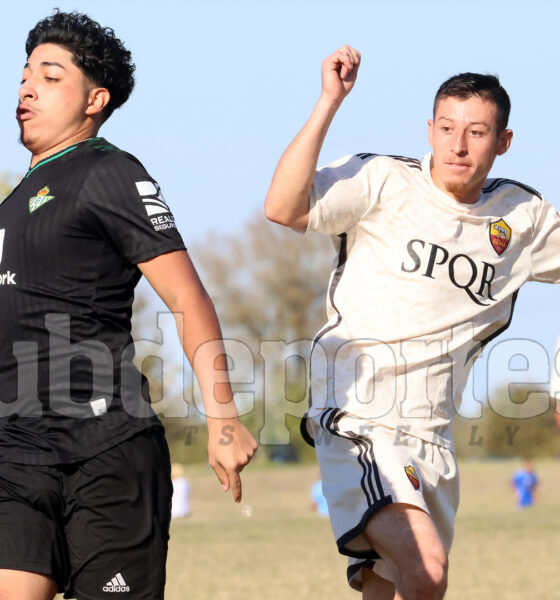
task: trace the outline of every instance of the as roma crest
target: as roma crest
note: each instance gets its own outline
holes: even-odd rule
[[[509,244],[511,236],[511,229],[503,219],[490,224],[489,234],[490,236],[490,241],[492,246],[498,255],[500,255],[505,251]]]
[[[420,482],[416,472],[414,468],[410,465],[405,467],[404,468],[405,472],[409,480],[413,486],[415,490],[418,490],[420,486]]]

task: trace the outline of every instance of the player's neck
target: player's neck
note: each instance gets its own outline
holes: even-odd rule
[[[86,140],[91,139],[97,136],[99,128],[92,129],[88,127],[88,129],[80,131],[70,137],[66,138],[62,142],[56,143],[49,147],[36,152],[32,152],[32,156],[30,166],[32,168],[45,159],[64,150],[69,147]]]
[[[454,183],[450,184],[446,184],[438,175],[435,169],[432,166],[431,171],[432,182],[438,189],[457,202],[463,204],[473,204],[477,202],[482,191],[483,183],[472,187],[468,187],[464,185],[458,185]]]

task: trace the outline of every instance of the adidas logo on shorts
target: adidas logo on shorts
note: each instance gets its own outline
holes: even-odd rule
[[[130,587],[126,583],[120,572],[119,572],[109,581],[103,586],[102,590],[105,592],[130,592]]]

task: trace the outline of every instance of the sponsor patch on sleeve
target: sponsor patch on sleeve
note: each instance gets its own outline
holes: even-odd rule
[[[167,204],[164,199],[158,184],[151,181],[140,181],[135,184],[142,201],[147,214],[155,231],[176,228],[174,218]]]

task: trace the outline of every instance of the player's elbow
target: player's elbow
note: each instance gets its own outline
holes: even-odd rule
[[[266,198],[264,207],[265,215],[267,219],[278,224],[298,230],[305,230],[308,220],[308,214],[301,214],[301,210],[298,210],[300,202],[293,202],[285,201],[269,193]]]
[[[289,226],[289,216],[283,208],[281,203],[279,200],[269,193],[266,198],[264,208],[266,218],[271,221],[285,226]]]

